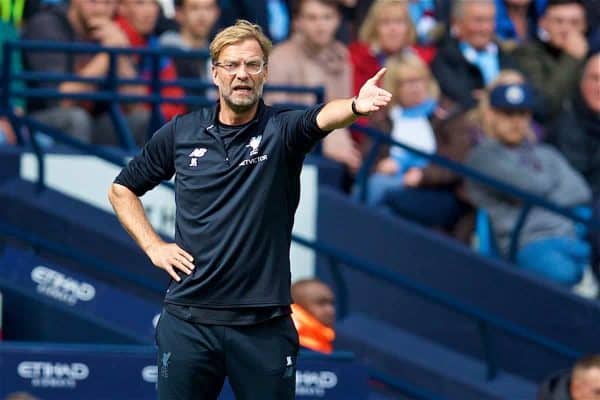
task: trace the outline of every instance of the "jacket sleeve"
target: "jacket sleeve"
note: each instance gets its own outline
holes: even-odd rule
[[[281,114],[284,138],[286,148],[289,153],[302,156],[311,151],[318,141],[326,136],[332,131],[325,131],[319,128],[316,121],[317,116],[325,104],[322,104],[303,110],[288,111]]]
[[[466,164],[482,173],[502,182],[520,189],[545,198],[551,193],[554,181],[549,174],[540,174],[537,170],[530,168],[523,164],[516,162],[509,152],[512,151],[505,149],[500,145],[492,146],[487,143],[476,147],[469,153]]]
[[[583,175],[587,174],[591,165],[591,161],[589,152],[585,151],[586,147],[585,135],[576,124],[575,120],[575,116],[570,113],[564,113],[556,122],[549,133],[548,142],[557,148],[560,153],[566,158],[570,165]]]
[[[543,96],[548,109],[547,114],[554,115],[559,111],[564,99],[568,97],[575,86],[580,72],[581,64],[579,61],[567,54],[562,54],[557,64],[551,66],[547,64],[549,56],[537,48],[535,44],[532,44],[519,48],[514,52],[514,56],[520,67],[534,86]]]
[[[449,61],[447,53],[446,55],[443,48],[440,51],[434,59],[431,67],[433,74],[438,82],[441,90],[444,95],[466,107],[474,106],[476,102],[471,93],[472,88],[470,87],[468,80],[463,77],[458,65]]]
[[[549,196],[549,200],[557,203],[563,206],[575,206],[585,204],[591,200],[591,191],[588,185],[580,174],[571,167],[563,156],[550,146],[545,147],[552,160],[550,164],[555,169],[554,174],[556,178],[556,186]]]
[[[114,182],[125,186],[138,196],[141,196],[165,180],[169,180],[175,172],[174,159],[174,133],[178,118],[175,119],[161,127],[146,144],[140,153],[132,159],[116,178]]]

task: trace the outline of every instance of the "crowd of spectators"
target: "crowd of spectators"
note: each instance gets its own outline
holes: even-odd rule
[[[326,99],[353,96],[364,81],[382,67],[389,68],[383,84],[394,96],[393,105],[359,124],[371,124],[393,138],[426,154],[440,155],[467,164],[563,206],[585,206],[600,214],[600,8],[596,0],[263,0],[164,0],[46,0],[26,2],[26,10],[17,9],[18,2],[0,2],[0,13],[0,41],[18,37],[66,42],[95,43],[109,47],[176,48],[189,51],[206,49],[215,32],[241,17],[260,24],[275,44],[268,68],[270,85],[324,86]],[[467,243],[472,239],[475,207],[487,209],[501,253],[507,254],[507,241],[521,205],[518,201],[465,181],[461,177],[401,148],[383,146],[368,175],[366,203],[442,231]],[[519,244],[517,263],[525,269],[570,287],[576,284],[589,264],[598,265],[599,234],[592,232],[591,250],[571,221],[535,209],[528,219]],[[10,107],[61,129],[82,140],[100,144],[117,144],[108,104],[66,98],[14,100]],[[75,73],[83,77],[104,77],[109,67],[109,55],[26,52],[10,66],[15,71]],[[351,178],[360,170],[373,142],[358,132],[340,129],[324,141],[321,154],[341,164]],[[212,64],[208,58],[161,57],[160,80],[180,78],[210,80]],[[126,102],[120,106],[136,142],[141,145],[147,137],[150,109],[147,103]],[[151,60],[144,56],[122,55],[117,58],[117,75],[122,78],[148,78]],[[103,89],[101,84],[86,82],[47,82],[29,86],[57,88],[63,94]],[[267,91],[266,102],[309,104],[316,100],[312,95]],[[161,95],[173,98],[214,96],[209,89],[163,87]],[[193,107],[167,102],[160,106],[165,121]],[[0,143],[15,143],[16,136],[7,120],[0,118]],[[123,94],[148,94],[149,85],[127,84],[118,89]],[[349,189],[358,197],[359,187]],[[18,90],[20,82],[10,82]]]

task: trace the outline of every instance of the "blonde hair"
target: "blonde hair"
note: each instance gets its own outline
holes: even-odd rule
[[[388,92],[393,93],[396,91],[397,84],[412,72],[417,71],[428,80],[428,93],[432,99],[438,100],[440,96],[440,89],[438,84],[433,76],[429,67],[422,59],[411,51],[407,50],[398,55],[389,58],[385,65],[387,69],[383,79],[383,86]]]
[[[408,29],[406,41],[406,45],[412,45],[416,40],[416,30],[408,9],[407,0],[375,0],[370,7],[366,16],[359,30],[359,40],[369,44],[376,44],[378,40],[377,37],[377,29],[378,21],[381,17],[384,9],[391,6],[397,6],[402,8],[408,25]]]
[[[263,53],[265,62],[268,62],[268,58],[272,48],[272,43],[263,32],[261,27],[246,20],[237,20],[235,24],[224,29],[217,34],[210,44],[210,53],[213,61],[217,61],[222,51],[225,47],[239,43],[246,40],[256,40],[259,44]]]

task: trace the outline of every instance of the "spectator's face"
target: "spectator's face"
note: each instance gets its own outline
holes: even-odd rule
[[[398,53],[405,48],[410,45],[409,40],[409,16],[406,6],[395,4],[382,7],[377,17],[376,25],[377,39],[379,47],[384,53],[389,55]]]
[[[552,6],[548,8],[540,20],[539,26],[547,32],[549,41],[552,45],[558,48],[563,48],[569,36],[570,32],[584,33],[586,28],[585,9],[580,4],[565,4]]]
[[[327,46],[335,40],[335,35],[340,23],[340,19],[339,12],[333,7],[314,1],[307,1],[303,3],[295,22],[295,27],[303,36],[310,45],[318,48]]]
[[[465,3],[462,17],[455,22],[455,26],[457,33],[459,39],[466,42],[476,49],[483,49],[493,40],[495,31],[495,5],[491,3],[475,1]]]
[[[396,83],[396,93],[395,93],[398,104],[403,107],[411,107],[422,103],[430,98],[429,89],[430,80],[428,76],[421,71],[405,71],[399,78]]]
[[[159,14],[159,6],[156,0],[122,0],[120,5],[119,12],[132,26],[140,35],[150,35],[154,30]]]
[[[234,71],[228,72],[226,68],[213,65],[212,70],[213,83],[218,86],[221,99],[229,108],[238,113],[242,113],[251,110],[258,102],[262,94],[264,84],[267,78],[267,67],[265,64],[259,73],[253,74],[247,64],[252,63],[255,65],[264,63],[264,55],[258,42],[253,39],[248,39],[236,44],[230,45],[224,48],[219,55],[218,60],[213,61],[219,65],[240,66]]]
[[[582,78],[580,88],[584,99],[589,108],[598,113],[600,113],[600,53],[590,59],[587,63]]]
[[[489,125],[491,130],[492,136],[502,143],[508,146],[516,146],[520,144],[524,141],[528,134],[531,121],[531,113],[527,111],[509,111],[496,108],[492,108],[488,111]]]
[[[72,0],[71,6],[75,12],[76,17],[88,32],[90,29],[90,21],[97,19],[112,19],[116,13],[118,1],[116,0]]]
[[[304,303],[302,306],[318,320],[329,327],[334,327],[336,314],[335,307],[335,298],[333,292],[326,285],[316,282],[311,284],[310,288],[306,288],[305,292],[306,296]]]
[[[208,37],[220,14],[216,0],[184,0],[182,6],[176,10],[176,18],[183,30],[189,33],[195,38],[202,40],[206,40]]]
[[[574,376],[572,378],[570,390],[572,400],[600,400],[600,368],[592,368],[584,371],[580,371]]]

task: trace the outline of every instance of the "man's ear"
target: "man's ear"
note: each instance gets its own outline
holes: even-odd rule
[[[213,83],[218,86],[217,77],[217,67],[214,65],[212,65],[211,68],[211,75]]]

